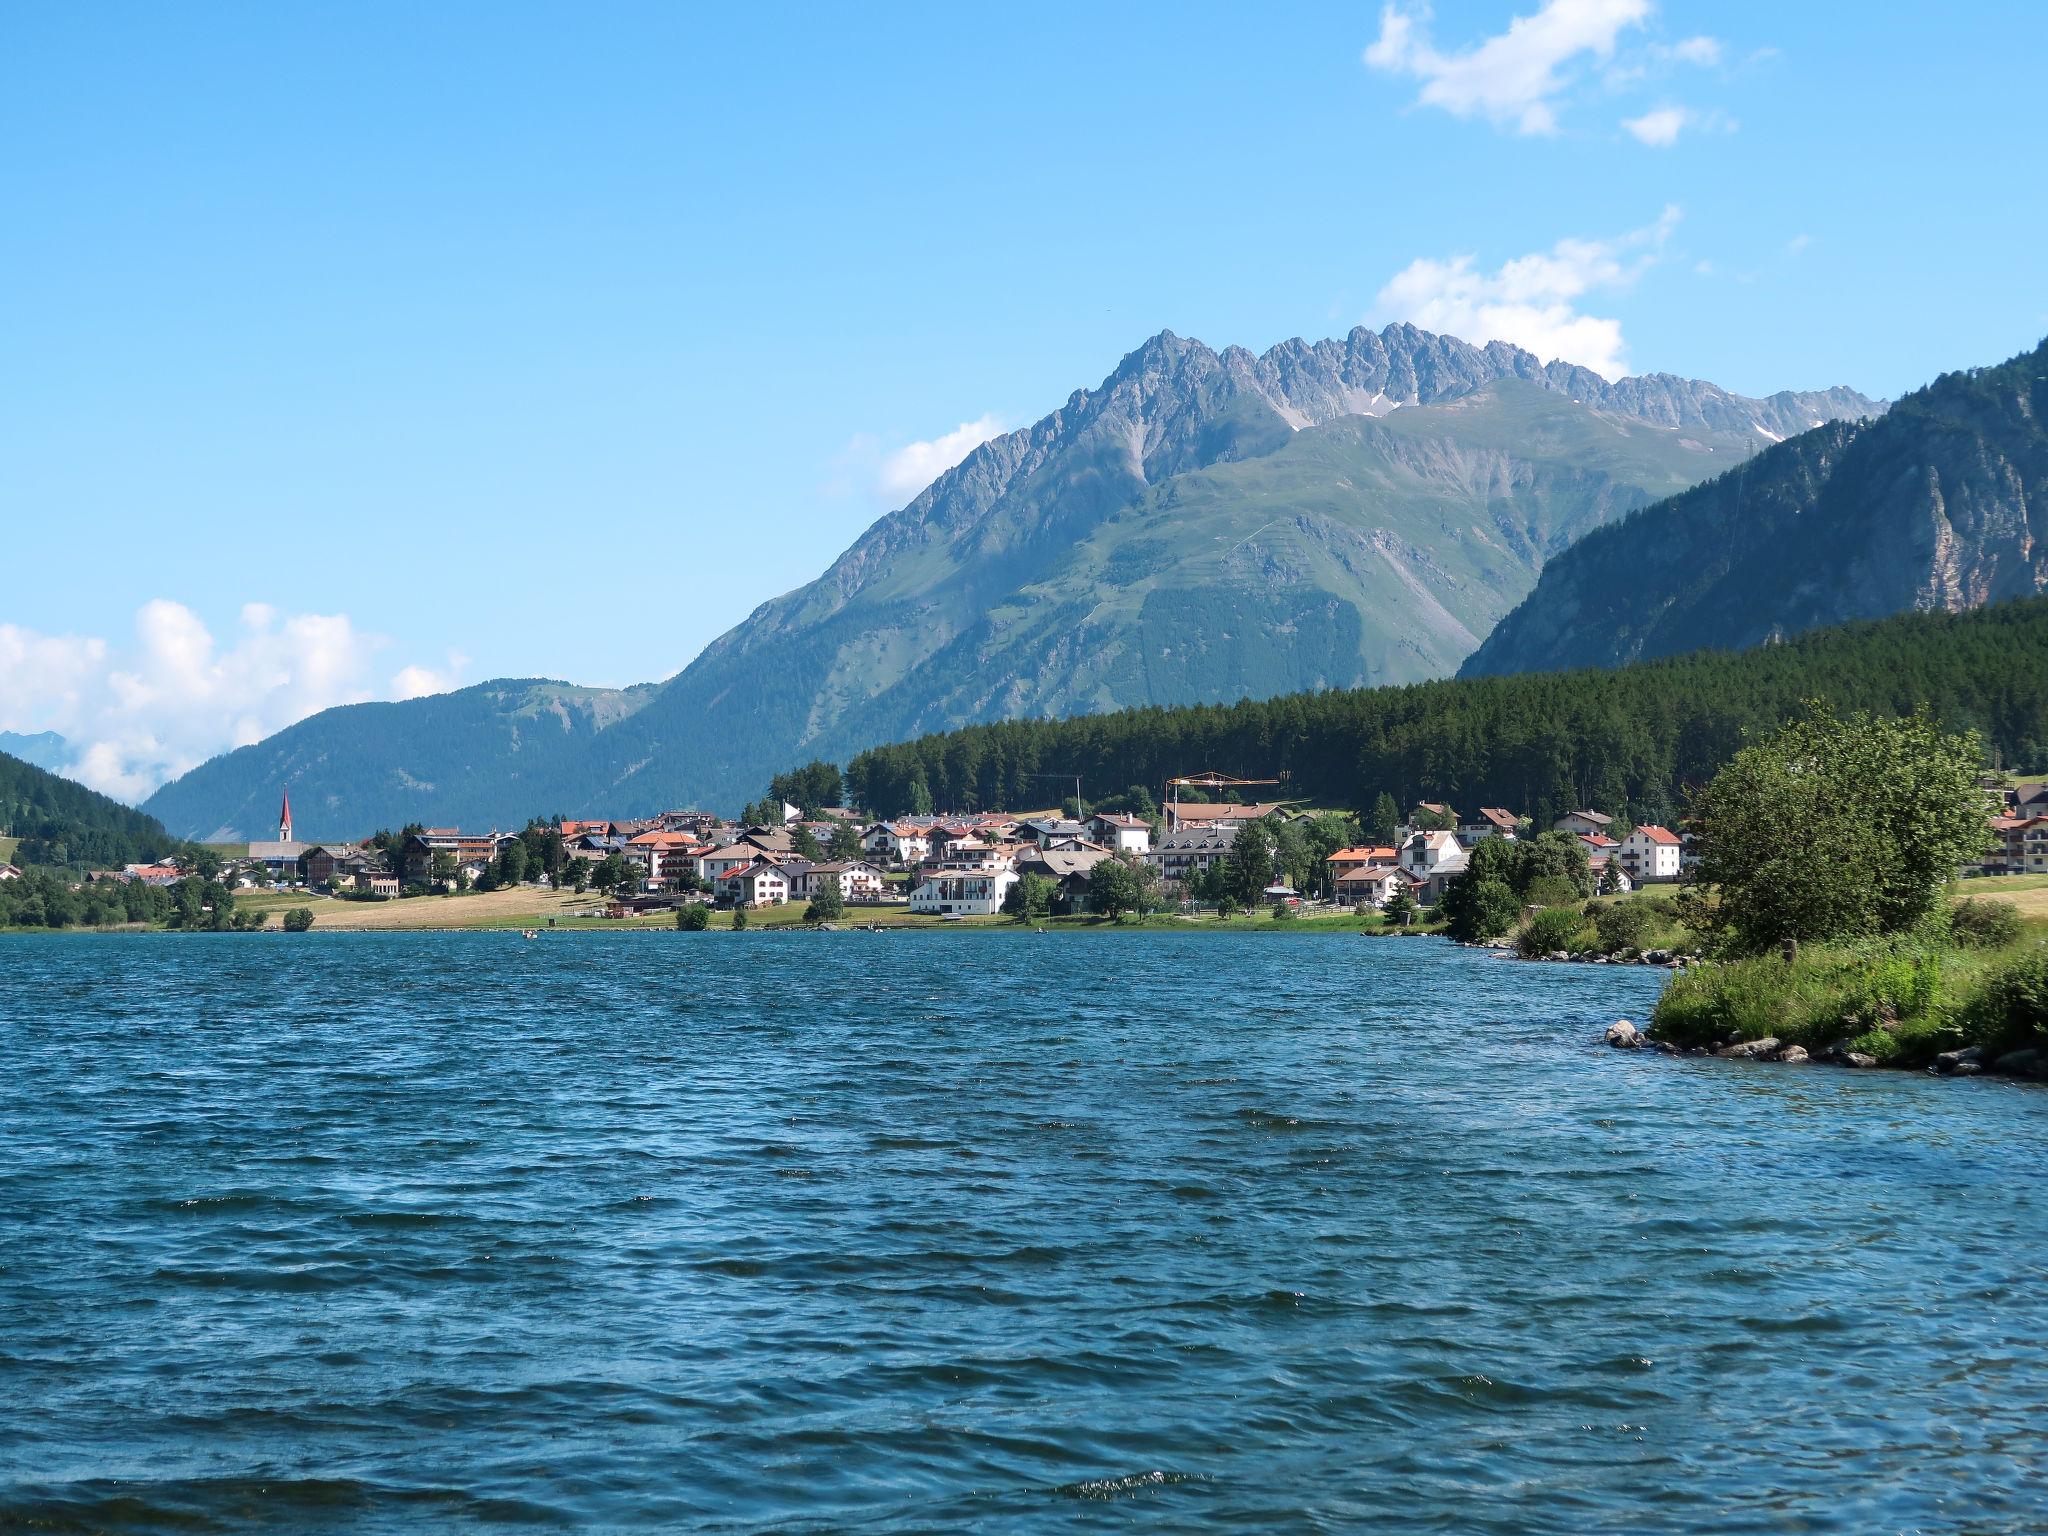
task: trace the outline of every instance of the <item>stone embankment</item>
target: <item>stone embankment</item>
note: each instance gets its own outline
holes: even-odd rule
[[[1850,1048],[1847,1041],[1839,1041],[1813,1053],[1797,1043],[1785,1043],[1773,1035],[1746,1041],[1728,1041],[1717,1048],[1698,1047],[1682,1048],[1670,1042],[1657,1040],[1626,1018],[1606,1027],[1603,1042],[1614,1049],[1648,1050],[1668,1055],[1796,1065],[1816,1064],[1858,1069],[1876,1068],[1882,1064],[1873,1056]],[[1926,1070],[1932,1075],[1962,1077],[1986,1074],[2048,1081],[2048,1052],[2033,1048],[2020,1049],[1992,1058],[1980,1047],[1973,1046],[1941,1053]]]

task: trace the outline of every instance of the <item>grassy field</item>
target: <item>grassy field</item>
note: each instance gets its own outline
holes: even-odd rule
[[[12,862],[19,840],[12,837],[0,837],[0,863]]]
[[[303,906],[314,912],[316,931],[490,930],[548,928],[616,932],[674,928],[674,915],[666,911],[625,919],[605,919],[603,897],[521,888],[501,891],[358,903],[304,893],[245,891],[237,894],[237,907],[269,914],[275,927],[284,911]],[[1343,912],[1307,915],[1291,920],[1277,920],[1267,911],[1223,920],[1206,911],[1195,915],[1161,914],[1115,922],[1089,917],[1039,919],[1029,926],[1068,932],[1196,931],[1273,932],[1380,931],[1382,923]],[[972,929],[1022,932],[1027,925],[1007,917],[970,917],[953,920],[913,914],[903,908],[851,908],[836,926],[949,930]],[[749,930],[792,928],[805,924],[805,903],[749,911]],[[733,913],[713,912],[710,929],[731,930]]]

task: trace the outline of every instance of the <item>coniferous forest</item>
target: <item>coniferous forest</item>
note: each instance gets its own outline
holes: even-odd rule
[[[1013,809],[1056,802],[1078,774],[1091,801],[1144,785],[1155,797],[1168,777],[1210,768],[1253,778],[1288,776],[1282,787],[1257,794],[1367,809],[1383,791],[1405,806],[1419,799],[1510,808],[1544,823],[1567,809],[1590,806],[1633,821],[1668,821],[1681,815],[1687,796],[1740,748],[1746,731],[1776,728],[1808,698],[1823,698],[1840,711],[1909,712],[1925,702],[1948,727],[1980,731],[1993,763],[2024,768],[2048,765],[2048,597],[1958,614],[1913,614],[1824,630],[1739,653],[1704,651],[1630,667],[1453,680],[1399,687],[1298,694],[1232,705],[1137,709],[1065,720],[1023,720],[976,726],[861,752],[847,765],[846,780],[854,802],[879,817],[925,810]]]
[[[15,856],[17,863],[101,867],[153,860],[183,845],[167,834],[161,823],[110,798],[9,755],[0,752],[0,834],[20,839]]]

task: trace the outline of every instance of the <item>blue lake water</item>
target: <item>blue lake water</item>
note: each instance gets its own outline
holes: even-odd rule
[[[1521,965],[1430,941],[1263,935],[355,935],[301,937],[0,937],[0,1526],[60,1530],[682,1529],[708,1531],[2022,1532],[2048,1527],[2048,1091],[2007,1083],[1671,1060],[1598,1046],[1601,1025],[1646,1014],[1663,978],[1650,970]]]

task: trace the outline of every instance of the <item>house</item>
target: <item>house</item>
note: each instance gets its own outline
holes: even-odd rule
[[[1575,810],[1557,818],[1553,825],[1553,830],[1563,831],[1582,836],[1592,834],[1607,835],[1612,825],[1612,817],[1599,812],[1587,810]]]
[[[382,868],[363,867],[353,871],[351,881],[354,889],[386,897],[397,897],[400,893],[400,882],[397,876]]]
[[[1089,823],[1092,841],[1114,852],[1129,853],[1141,857],[1150,851],[1152,836],[1150,823],[1139,817],[1121,813],[1106,814],[1098,813]]]
[[[734,870],[744,868],[762,859],[763,851],[751,844],[740,842],[713,848],[700,848],[693,851],[691,857],[699,880],[712,887]]]
[[[248,857],[251,862],[261,864],[273,880],[297,879],[300,859],[311,845],[302,841],[252,841],[248,846]]]
[[[612,822],[602,819],[574,819],[564,818],[556,826],[566,843],[588,835],[608,838],[613,832]]]
[[[763,860],[729,870],[718,878],[716,888],[719,898],[736,907],[764,907],[785,904],[790,898],[789,880],[780,868]]]
[[[23,878],[23,873],[21,869],[11,864],[0,863],[0,881],[14,880]]]
[[[177,884],[188,876],[189,871],[174,862],[166,861],[152,864],[129,863],[123,866],[120,878],[140,881],[151,886],[166,887]]]
[[[1325,861],[1332,883],[1341,882],[1345,876],[1376,865],[1392,866],[1398,862],[1398,850],[1391,846],[1363,845],[1336,850]]]
[[[789,885],[789,899],[807,901],[816,898],[830,879],[837,878],[842,898],[849,903],[872,903],[882,900],[885,883],[882,871],[865,861],[836,861],[814,862],[791,858],[778,863]]]
[[[1061,914],[1087,911],[1090,876],[1095,866],[1113,855],[1100,846],[1082,845],[1021,852],[1014,864],[1019,877],[1029,874],[1051,881],[1054,885],[1053,910]]]
[[[1167,831],[1145,857],[1159,872],[1163,883],[1184,885],[1203,874],[1214,864],[1227,860],[1233,844],[1235,829],[1226,830],[1211,825]]]
[[[929,828],[906,821],[877,822],[862,834],[863,852],[891,866],[906,867],[926,857],[931,851]]]
[[[2048,816],[1993,816],[1988,823],[1994,839],[1993,846],[1978,862],[1975,872],[1987,875],[2004,875],[2048,872]]]
[[[1211,826],[1226,828],[1231,831],[1248,822],[1283,814],[1288,807],[1278,802],[1244,804],[1228,803],[1170,802],[1164,809],[1168,831]]]
[[[1085,839],[1089,830],[1087,825],[1081,821],[1060,817],[1030,818],[1018,824],[1016,835],[1019,841],[1042,847],[1061,842]]]
[[[945,870],[929,874],[918,883],[911,895],[910,908],[911,912],[946,915],[994,915],[1000,911],[1010,889],[1020,877],[1014,868],[989,865],[978,869]]]
[[[2023,818],[2037,818],[2048,814],[2048,783],[2023,783],[2013,787],[2010,805],[2012,815]]]
[[[1627,872],[1614,858],[1611,852],[1597,851],[1588,853],[1588,868],[1596,890],[1607,890],[1611,879],[1611,889],[1618,894],[1627,894],[1635,889],[1635,882]]]
[[[1416,880],[1412,893],[1421,905],[1432,906],[1439,901],[1450,880],[1463,873],[1469,865],[1469,854],[1453,831],[1432,830],[1413,832],[1401,845],[1399,862],[1401,868]]]
[[[502,840],[497,833],[465,834],[454,828],[430,828],[408,836],[400,858],[404,880],[421,885],[429,881],[435,856],[445,853],[454,859],[458,870],[473,876],[487,866],[496,855]]]
[[[1681,870],[1681,838],[1662,826],[1646,824],[1635,828],[1620,843],[1614,857],[1635,884],[1678,880]]]
[[[620,850],[622,856],[652,888],[670,886],[686,873],[695,874],[696,856],[702,846],[691,834],[650,829],[625,840]]]
[[[1438,802],[1418,802],[1409,810],[1408,825],[1414,828],[1424,827],[1426,822],[1429,828],[1454,828],[1457,824],[1457,815],[1449,804]]]
[[[1376,863],[1352,868],[1334,881],[1335,899],[1345,906],[1365,905],[1376,909],[1381,908],[1397,893],[1410,892],[1420,882],[1395,863]]]
[[[1491,836],[1513,841],[1518,831],[1518,819],[1509,811],[1496,807],[1481,807],[1472,821],[1460,824],[1457,829],[1461,842],[1469,848]]]
[[[308,847],[298,862],[298,877],[307,885],[334,887],[337,881],[345,881],[369,863],[359,847],[352,844],[316,844]]]

